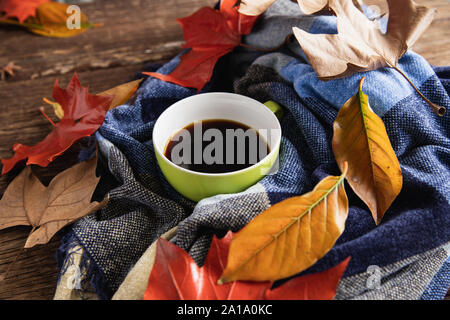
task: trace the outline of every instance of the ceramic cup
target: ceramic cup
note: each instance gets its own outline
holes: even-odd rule
[[[254,184],[271,171],[272,167],[277,164],[281,138],[281,128],[278,119],[269,107],[255,100],[245,96],[229,93],[206,93],[192,96],[179,101],[168,108],[160,115],[153,129],[153,141],[156,157],[163,174],[171,185],[180,193],[191,200],[196,201],[219,194],[235,193],[243,191]],[[241,170],[225,173],[204,173],[192,171],[181,167],[171,162],[165,155],[165,149],[169,141],[178,131],[195,122],[209,119],[221,119],[237,121],[257,130],[259,134],[266,138],[270,151],[262,160],[251,166]]]

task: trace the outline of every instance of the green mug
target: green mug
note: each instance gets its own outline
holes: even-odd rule
[[[153,129],[153,144],[157,160],[162,172],[170,184],[180,193],[189,199],[196,201],[219,194],[237,193],[243,191],[257,182],[266,175],[273,172],[273,168],[278,161],[278,157],[281,140],[281,128],[278,118],[274,115],[273,105],[267,106],[255,100],[245,96],[229,93],[206,93],[192,96],[179,101],[167,108],[159,117]],[[210,119],[221,119],[230,120],[242,123],[256,130],[261,135],[266,138],[270,151],[262,160],[244,169],[226,173],[204,173],[188,170],[173,163],[165,155],[165,148],[176,132],[195,122]]]

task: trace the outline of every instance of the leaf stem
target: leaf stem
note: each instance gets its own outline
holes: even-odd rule
[[[444,116],[446,112],[446,108],[438,105],[432,102],[423,95],[420,91],[412,82],[402,70],[395,66],[391,65],[389,66],[394,69],[402,75],[409,83],[421,97],[428,105],[432,108],[433,112],[439,116]]]
[[[42,114],[52,125],[53,126],[55,127],[56,125],[45,112],[44,109],[44,107],[40,107],[39,110]]]

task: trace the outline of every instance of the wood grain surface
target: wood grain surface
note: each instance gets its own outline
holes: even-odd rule
[[[15,76],[0,82],[0,159],[12,156],[11,146],[16,142],[32,145],[44,138],[53,128],[41,115],[37,108],[43,105],[42,97],[50,98],[55,78],[59,78],[61,85],[66,85],[75,70],[79,75],[82,84],[89,84],[91,92],[100,92],[127,81],[148,62],[166,61],[178,53],[183,42],[181,29],[175,19],[192,13],[201,6],[214,5],[214,0],[98,0],[94,3],[80,5],[91,22],[103,23],[103,27],[89,30],[78,37],[66,39],[55,39],[36,36],[17,28],[0,26],[0,67],[12,61],[23,68]],[[60,235],[56,235],[49,244],[25,250],[20,256],[5,280],[0,283],[0,299],[49,299],[53,297],[57,281],[55,253],[59,245]],[[438,8],[438,12],[433,24],[415,46],[414,50],[423,55],[433,65],[450,65],[450,2],[446,0],[422,0],[417,2]],[[16,227],[0,231],[0,276],[4,273],[23,246],[30,230],[26,227]],[[74,164],[74,156],[80,144],[77,144],[47,168],[33,167],[33,171],[46,183],[56,174]],[[22,169],[18,168],[0,178],[0,197],[10,182]],[[53,114],[46,106],[47,114]]]

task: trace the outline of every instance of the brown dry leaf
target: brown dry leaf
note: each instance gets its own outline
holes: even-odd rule
[[[389,20],[386,34],[382,33],[376,21],[371,21],[354,5],[352,0],[331,0],[319,2],[324,3],[337,15],[337,24],[338,34],[311,34],[295,27],[293,32],[308,58],[310,63],[321,79],[325,80],[348,76],[357,72],[374,70],[384,66],[396,67],[398,60],[414,43],[430,24],[436,10],[417,5],[411,0],[388,0],[389,10]],[[299,1],[305,6],[313,1]]]
[[[236,2],[239,6],[239,12],[246,15],[253,16],[257,16],[262,14],[277,0],[244,0]],[[303,13],[306,14],[322,14],[328,12],[328,0],[290,0],[293,2],[298,2]],[[362,11],[361,7],[358,0],[353,0],[354,4],[358,8]],[[382,0],[371,0],[380,2],[384,0]]]
[[[299,5],[302,12],[309,15],[312,14],[324,14],[331,13],[328,3],[330,2],[327,0],[290,0],[293,2],[298,2]],[[353,3],[358,10],[363,11],[360,2],[362,1],[360,0],[352,0]],[[387,0],[372,0],[381,2]],[[364,4],[367,1],[363,0]]]
[[[348,201],[344,187],[344,180],[346,171],[340,176],[329,176],[320,181],[312,191],[303,195],[287,199],[271,207],[259,215],[233,237],[229,252],[227,265],[219,281],[223,283],[238,280],[261,281],[273,281],[294,275],[308,268],[327,253],[333,246],[344,230],[348,212]]]
[[[384,17],[388,15],[389,11],[387,0],[353,0],[354,4],[362,11],[361,3],[368,7],[372,11],[375,16],[373,17],[379,18]]]
[[[98,210],[107,203],[107,199],[101,202],[91,202],[91,198],[99,180],[95,174],[97,158],[80,163],[58,174],[50,183],[48,187],[44,186],[32,172],[29,165],[11,182],[0,201],[0,230],[17,225],[29,225],[33,227],[24,247],[29,248],[39,244],[46,244],[56,232],[66,225],[71,223],[80,218]]]
[[[400,165],[391,145],[383,121],[371,110],[367,96],[362,91],[363,79],[362,77],[358,93],[347,101],[340,110],[334,124],[334,132],[332,144],[334,154],[340,168],[344,170],[344,163],[348,162],[349,166],[348,172],[346,177],[348,182],[357,195],[366,203],[370,210],[376,224],[379,224],[386,211],[402,189],[402,175]]]
[[[298,0],[298,3],[302,12],[305,14],[314,14],[323,11],[328,10],[328,0]]]
[[[109,108],[109,110],[113,109],[125,103],[134,95],[143,79],[132,81],[115,87],[107,90],[98,94],[101,95],[114,96],[114,97]],[[56,116],[60,119],[64,117],[64,112],[61,107],[59,103],[54,102],[44,98],[43,101],[49,104],[53,107]]]
[[[6,66],[2,67],[0,67],[0,80],[5,80],[7,75],[11,76],[11,77],[15,75],[15,71],[18,71],[22,69],[22,68],[11,61]]]
[[[293,28],[294,34],[308,58],[309,62],[321,80],[327,80],[349,76],[358,72],[375,70],[381,67],[391,67],[398,71],[411,85],[415,90],[437,115],[443,116],[447,110],[443,107],[435,104],[428,99],[419,91],[408,77],[397,67],[398,61],[403,55],[417,40],[431,23],[434,16],[435,10],[417,4],[412,0],[387,0],[389,15],[387,31],[384,35],[379,27],[378,20],[370,21],[358,8],[354,0],[338,0],[318,1],[321,5],[325,4],[324,8],[314,7],[314,0],[299,0],[300,6],[309,12],[329,8],[337,17],[337,26],[338,34],[311,34],[298,28]]]

